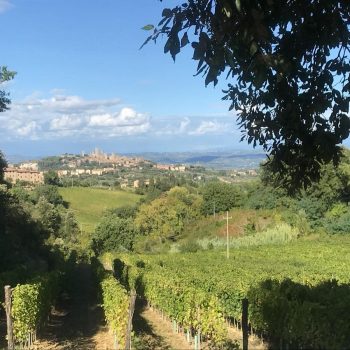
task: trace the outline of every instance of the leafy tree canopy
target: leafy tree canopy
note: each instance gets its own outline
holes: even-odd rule
[[[41,185],[36,187],[34,191],[32,193],[32,198],[35,203],[39,202],[40,197],[44,197],[48,202],[54,205],[64,204],[63,198],[59,193],[57,187],[52,185]]]
[[[100,254],[106,251],[124,251],[132,249],[133,240],[136,233],[132,219],[129,218],[125,219],[119,217],[114,214],[107,214],[102,220],[96,228],[92,238],[92,247],[97,254]]]
[[[15,72],[11,71],[8,70],[6,66],[0,66],[0,84],[2,84],[13,79],[16,74]],[[4,90],[0,89],[0,112],[3,112],[10,108],[8,107],[11,102],[9,98],[9,93],[8,93]]]
[[[156,28],[152,25],[145,26],[144,30],[153,30],[152,35],[145,41],[156,40],[162,34],[167,38],[164,48],[164,53],[170,53],[173,58],[186,46],[191,44],[194,60],[198,61],[197,72],[205,77],[205,84],[216,84],[223,73],[230,82],[223,98],[231,102],[230,108],[237,111],[239,124],[243,133],[242,138],[255,146],[260,144],[271,157],[268,164],[282,177],[287,173],[285,185],[295,187],[305,186],[319,177],[322,164],[330,162],[338,165],[340,157],[339,144],[349,136],[350,122],[348,118],[350,94],[350,4],[349,0],[325,1],[227,0],[187,0],[181,5],[163,10],[162,19]]]
[[[2,152],[0,150],[0,183],[3,182],[4,178],[4,171],[7,166],[7,163],[5,158]]]
[[[200,209],[203,201],[199,195],[191,194],[187,188],[179,187],[174,187],[161,197],[156,199],[149,203],[142,204],[135,218],[135,224],[141,234],[157,236],[161,239],[166,239],[173,240],[181,233],[184,227],[185,223],[200,217]]]
[[[45,173],[44,174],[44,183],[48,185],[60,186],[61,185],[60,180],[58,176],[58,173],[52,170],[50,170]]]
[[[242,204],[242,195],[240,190],[237,186],[225,183],[219,182],[212,182],[205,185],[202,190],[203,199],[202,210],[205,215],[213,214],[214,209],[216,213],[228,210],[234,207],[236,207]]]

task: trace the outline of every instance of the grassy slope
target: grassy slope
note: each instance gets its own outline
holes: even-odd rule
[[[71,188],[60,188],[59,191],[63,198],[69,204],[69,208],[73,210],[78,221],[83,226],[83,230],[87,232],[92,232],[99,221],[104,210],[128,205],[132,205],[138,202],[141,197],[135,194],[122,191],[114,191],[92,188],[75,187]]]
[[[245,228],[248,223],[254,223],[257,231],[264,230],[267,226],[273,222],[274,211],[265,210],[257,210],[241,209],[237,208],[229,211],[229,235],[232,237],[238,237],[245,234]],[[226,237],[226,212],[224,213],[217,213],[215,218],[212,216],[202,218],[188,225],[181,236],[181,240],[186,240],[218,237]]]

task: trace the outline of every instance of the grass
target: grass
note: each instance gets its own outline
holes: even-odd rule
[[[245,235],[246,226],[249,224],[253,224],[257,231],[263,231],[274,223],[274,212],[269,210],[255,210],[236,208],[229,211],[229,237],[239,237]],[[181,240],[190,240],[208,238],[226,238],[226,212],[222,213],[217,213],[215,218],[212,216],[202,218],[186,226],[184,231],[181,236]]]
[[[90,233],[94,231],[95,225],[99,222],[104,211],[107,209],[120,207],[128,205],[134,205],[140,200],[141,196],[129,192],[103,189],[80,187],[74,187],[70,188],[60,188],[59,191],[63,198],[68,204],[70,209],[72,209],[78,221],[82,226],[83,231]]]

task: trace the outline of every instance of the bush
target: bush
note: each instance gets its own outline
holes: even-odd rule
[[[193,241],[189,241],[189,242],[184,243],[179,246],[179,251],[185,253],[194,253],[201,249],[201,247],[197,242]]]

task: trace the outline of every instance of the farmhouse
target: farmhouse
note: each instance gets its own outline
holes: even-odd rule
[[[5,180],[10,182],[15,183],[18,181],[24,181],[32,183],[41,184],[45,183],[44,182],[44,177],[43,172],[36,171],[32,170],[23,169],[15,168],[6,168],[4,172],[4,178]]]

